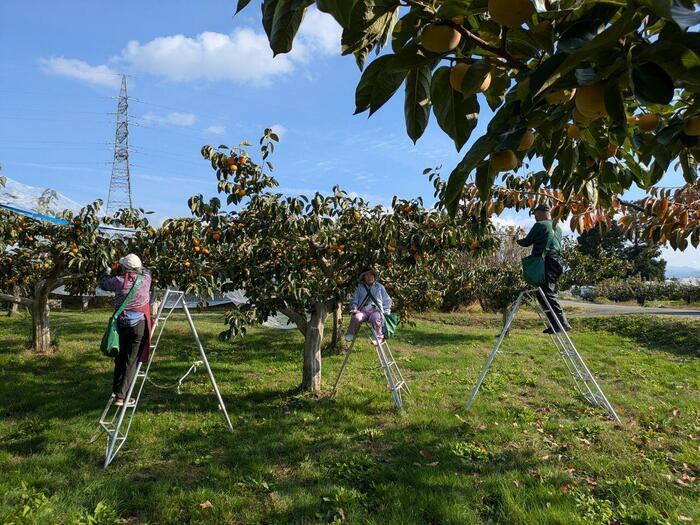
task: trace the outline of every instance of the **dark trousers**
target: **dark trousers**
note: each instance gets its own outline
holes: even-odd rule
[[[139,323],[132,327],[119,325],[118,328],[120,349],[115,361],[113,381],[113,392],[117,398],[125,399],[128,394],[129,388],[134,378],[138,364],[138,357],[145,330],[145,320],[139,321]]]
[[[548,254],[545,259],[545,283],[539,286],[540,289],[544,294],[551,308],[551,312],[547,312],[547,316],[553,328],[558,331],[559,329],[556,320],[557,317],[563,328],[568,330],[570,326],[568,322],[561,306],[558,302],[555,295],[556,283],[563,271],[563,267],[559,256],[555,254]],[[544,310],[549,310],[544,300],[539,293],[536,297]]]

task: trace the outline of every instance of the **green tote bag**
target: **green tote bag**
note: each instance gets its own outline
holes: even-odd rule
[[[121,304],[110,318],[101,342],[100,349],[105,356],[113,358],[117,356],[119,352],[119,338],[117,325],[119,316],[123,313],[142,281],[142,276],[139,275]]]
[[[521,261],[524,279],[530,284],[538,286],[545,283],[545,259],[544,261],[545,252],[540,256],[531,255],[522,258]]]
[[[398,315],[391,313],[393,314],[384,314],[384,332],[385,338],[390,338],[395,336],[396,331],[399,321]]]

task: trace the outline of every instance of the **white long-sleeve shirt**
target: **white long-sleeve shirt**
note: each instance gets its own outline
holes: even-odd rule
[[[361,305],[364,306],[373,305],[373,306],[381,309],[383,313],[388,314],[391,312],[391,307],[393,303],[384,286],[380,282],[375,282],[370,289],[371,295],[381,304],[375,305],[371,298],[367,298],[367,285],[360,283],[354,293],[351,302],[351,310],[359,309]]]

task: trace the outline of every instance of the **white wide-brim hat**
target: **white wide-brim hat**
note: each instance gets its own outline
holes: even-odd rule
[[[133,253],[127,255],[119,260],[119,264],[126,270],[138,270],[142,268],[142,263],[139,257]]]

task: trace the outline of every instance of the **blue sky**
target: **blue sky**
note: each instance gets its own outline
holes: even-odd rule
[[[149,0],[106,2],[77,0],[58,2],[22,0],[1,0],[0,7],[0,159],[4,174],[24,184],[51,187],[82,204],[107,195],[111,166],[114,119],[121,72],[129,74],[133,195],[135,205],[151,210],[159,217],[187,214],[186,199],[194,193],[215,194],[215,174],[199,154],[202,144],[236,144],[245,139],[256,141],[264,127],[275,126],[282,139],[272,160],[282,191],[292,193],[328,192],[336,184],[375,203],[388,204],[392,195],[411,197],[420,195],[432,203],[432,187],[422,174],[422,168],[443,165],[445,177],[461,157],[433,119],[424,137],[414,146],[403,130],[403,96],[397,96],[368,120],[365,114],[354,116],[354,90],[360,75],[352,57],[339,57],[339,29],[331,18],[314,10],[307,15],[292,53],[273,60],[259,22],[259,9],[254,4],[234,18],[235,0],[213,0],[205,3],[175,0],[166,3]],[[698,251],[671,255],[671,265],[700,267]],[[509,219],[527,224],[527,216],[505,215]],[[680,177],[672,175],[666,184],[680,184]],[[485,123],[483,119],[472,138],[476,138]]]

